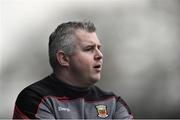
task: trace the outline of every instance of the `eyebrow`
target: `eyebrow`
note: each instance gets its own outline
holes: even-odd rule
[[[83,42],[83,44],[81,45],[86,46],[97,46],[96,45],[95,43]],[[97,44],[98,47],[99,45],[101,48],[102,44]]]
[[[100,44],[87,44],[83,46],[97,46],[95,45],[99,46],[103,46]]]
[[[96,44],[89,44],[87,45],[83,45],[84,48],[93,47],[95,47],[96,45]],[[99,47],[103,46],[100,44],[96,46]]]

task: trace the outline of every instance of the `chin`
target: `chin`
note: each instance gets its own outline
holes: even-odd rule
[[[97,77],[93,77],[92,82],[95,83],[99,81],[100,80],[100,76],[95,76]]]
[[[89,81],[87,85],[87,86],[91,86],[97,83],[100,79],[101,78],[92,78],[90,79],[89,80]]]

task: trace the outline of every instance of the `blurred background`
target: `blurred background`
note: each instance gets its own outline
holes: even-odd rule
[[[128,104],[134,114],[135,118],[180,118],[180,112],[180,53],[180,0],[1,0],[0,11],[1,22],[0,27],[0,118],[11,118],[13,113],[14,105],[17,96],[20,91],[27,86],[39,80],[48,75],[52,72],[48,62],[48,38],[51,32],[62,22],[84,20],[90,20],[94,22],[97,27],[97,34],[103,45],[104,63],[102,74],[102,80],[96,85],[107,91],[113,91],[124,99]]]

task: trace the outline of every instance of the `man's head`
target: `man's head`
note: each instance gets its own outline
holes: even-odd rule
[[[93,23],[89,22],[67,22],[69,23],[64,23],[58,26],[54,32],[50,35],[49,42],[49,54],[50,64],[52,67],[55,73],[63,73],[64,76],[68,79],[69,79],[72,84],[78,85],[84,87],[88,86],[96,82],[100,79],[100,73],[102,66],[102,58],[103,56],[100,50],[101,45],[99,40],[97,37],[96,32],[95,34],[96,29]]]

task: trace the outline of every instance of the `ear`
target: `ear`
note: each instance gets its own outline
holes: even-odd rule
[[[67,57],[63,51],[59,51],[56,53],[56,57],[58,62],[61,66],[67,66],[65,67],[69,66],[69,60],[68,55]]]

